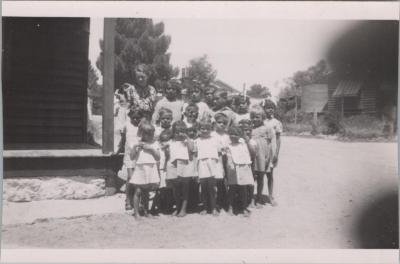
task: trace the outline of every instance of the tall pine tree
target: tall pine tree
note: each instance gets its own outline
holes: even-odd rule
[[[179,69],[175,68],[169,63],[170,59],[170,53],[167,53],[171,40],[170,36],[164,34],[164,23],[160,23],[154,24],[152,19],[144,18],[120,18],[116,19],[115,50],[115,89],[119,88],[124,83],[134,83],[134,67],[139,64],[145,64],[149,66],[150,71],[149,84],[157,87],[170,78],[179,74]],[[96,63],[97,67],[103,75],[103,51],[104,49],[103,40],[100,40],[100,44],[101,52]]]

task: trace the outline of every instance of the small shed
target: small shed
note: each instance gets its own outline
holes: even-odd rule
[[[328,88],[327,84],[312,84],[310,85],[306,85],[302,87],[301,92],[302,90],[301,99],[301,109],[303,112],[310,113],[315,113],[313,112],[319,113],[323,112],[327,104],[328,100]]]

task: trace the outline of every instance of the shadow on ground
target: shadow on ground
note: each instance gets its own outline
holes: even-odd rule
[[[398,194],[396,191],[391,193],[387,193],[364,208],[357,221],[356,233],[357,239],[361,248],[372,249],[392,249],[399,248],[399,220],[398,216],[399,212]]]

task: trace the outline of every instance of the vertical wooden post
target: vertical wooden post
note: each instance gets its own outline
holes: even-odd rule
[[[295,114],[294,121],[296,125],[297,123],[297,85],[295,85],[294,89],[295,87]]]
[[[114,48],[115,26],[115,18],[104,18],[104,60],[103,91],[103,108],[102,131],[102,150],[104,154],[109,153],[114,151],[114,117],[113,113],[114,103]]]
[[[344,96],[342,96],[341,100],[342,98],[341,103],[341,119],[345,118],[344,117]]]

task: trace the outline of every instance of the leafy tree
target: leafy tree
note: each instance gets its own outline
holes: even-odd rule
[[[247,92],[247,95],[251,97],[264,98],[266,98],[271,97],[271,93],[268,87],[264,86],[263,86],[260,84],[253,84]]]
[[[203,56],[190,60],[189,65],[186,69],[186,77],[191,80],[196,79],[202,83],[203,85],[207,85],[214,81],[215,81],[217,75],[217,71],[213,69],[212,65],[208,62],[207,57],[207,55],[203,55]]]
[[[152,19],[144,18],[120,18],[116,19],[115,52],[115,88],[120,87],[124,82],[134,83],[134,67],[142,63],[148,65],[150,70],[149,83],[154,86],[158,80],[168,80],[178,74],[179,70],[175,68],[169,63],[170,59],[170,55],[167,51],[171,42],[171,37],[164,34],[164,22],[154,24]],[[103,75],[103,56],[104,44],[102,39],[100,43],[101,52],[97,60],[96,65]]]

